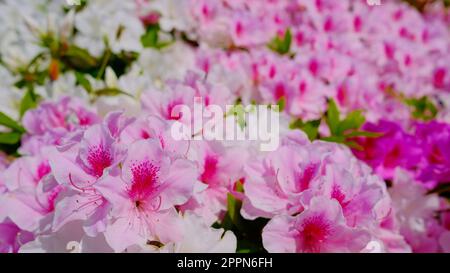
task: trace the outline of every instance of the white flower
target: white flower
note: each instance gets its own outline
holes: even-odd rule
[[[136,13],[136,9],[134,1],[111,0],[94,0],[88,2],[87,6],[75,16],[75,27],[79,32],[76,37],[76,44],[84,48],[88,49],[90,53],[96,56],[100,56],[103,52],[105,48],[104,38],[106,38],[113,52],[117,53],[123,50],[128,51],[139,51],[143,48],[140,42],[140,37],[144,32],[144,28]]]
[[[174,29],[181,31],[188,31],[192,29],[194,24],[194,20],[191,16],[189,8],[189,1],[181,0],[156,0],[149,2],[146,8],[150,11],[154,11],[158,12],[161,16],[159,20],[159,24],[162,30],[168,32],[172,31]]]
[[[32,1],[24,0],[5,0],[0,2],[0,38],[0,54],[4,62],[10,67],[14,69],[28,64],[37,54],[44,49],[38,46],[37,41],[39,34],[54,26],[64,16],[62,8],[66,1],[60,0],[55,1],[37,0]]]
[[[160,50],[149,48],[143,49],[137,62],[138,67],[143,70],[145,74],[158,84],[158,82],[164,82],[168,79],[183,79],[186,72],[194,67],[195,63],[195,57],[193,49],[185,44],[180,42],[177,42],[169,46]]]

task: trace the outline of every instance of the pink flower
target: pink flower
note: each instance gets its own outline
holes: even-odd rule
[[[187,105],[191,106],[194,102],[195,91],[191,87],[185,86],[179,86],[175,89],[170,89],[164,92],[158,90],[154,90],[148,91],[143,94],[141,98],[142,104],[143,109],[147,111],[151,114],[155,115],[162,118],[166,120],[179,120],[184,122],[190,122],[191,120],[186,120],[186,117],[179,116],[175,116],[173,110],[178,105]]]
[[[244,188],[246,195],[241,213],[246,217],[252,219],[259,217],[271,217],[278,214],[287,213],[291,215],[302,211],[305,205],[312,197],[320,195],[337,200],[341,205],[350,226],[370,226],[372,221],[380,221],[388,214],[389,206],[385,185],[380,179],[370,174],[370,169],[358,162],[349,151],[337,145],[319,142],[301,144],[289,142],[283,145],[276,151],[248,163],[245,168],[246,173]]]
[[[68,132],[74,131],[79,128],[83,128],[91,125],[97,123],[99,119],[96,114],[87,109],[80,101],[70,97],[62,97],[57,103],[49,102],[42,103],[38,108],[27,111],[23,119],[23,123],[27,133],[23,138],[22,142],[21,152],[25,154],[35,154],[39,152],[42,145],[47,145],[58,144],[61,139]]]
[[[242,149],[231,147],[225,147],[219,142],[210,142],[193,143],[190,158],[198,164],[199,168],[199,172],[198,181],[195,188],[193,197],[187,203],[180,207],[182,211],[191,210],[196,211],[200,215],[207,219],[206,222],[214,223],[218,218],[222,214],[226,211],[227,205],[227,194],[232,191],[235,184],[243,175],[243,166],[248,157],[246,151]]]
[[[106,240],[117,253],[140,241],[144,242],[149,239],[158,240],[163,243],[179,240],[182,233],[180,218],[173,205],[180,205],[186,202],[192,193],[193,185],[197,176],[197,171],[192,162],[181,158],[171,160],[160,147],[158,141],[149,139],[137,141],[129,146],[127,156],[123,164],[120,176],[115,177],[109,176],[105,177],[93,186],[112,204],[111,222],[107,227],[105,233]]]
[[[358,252],[364,249],[370,240],[370,236],[367,232],[357,229],[353,229],[347,226],[339,204],[336,200],[330,200],[324,197],[317,197],[311,200],[311,204],[302,212],[296,216],[279,215],[270,220],[263,231],[263,243],[265,248],[270,252]]]
[[[56,231],[68,222],[80,219],[86,220],[85,225],[86,233],[94,235],[98,232],[102,232],[105,228],[106,214],[109,208],[109,205],[104,197],[93,187],[102,176],[118,175],[119,169],[118,165],[122,162],[125,155],[125,150],[117,142],[113,136],[117,137],[120,133],[122,129],[118,123],[113,123],[119,121],[114,113],[105,119],[105,123],[94,125],[85,130],[81,138],[78,142],[73,142],[67,145],[51,151],[49,157],[55,179],[60,184],[64,186],[64,191],[61,193],[63,197],[61,201],[57,204],[55,215],[53,222],[53,230]]]
[[[137,119],[124,128],[119,137],[119,143],[126,147],[138,140],[153,139],[157,140],[159,143],[161,148],[174,157],[186,157],[190,149],[191,143],[187,140],[175,140],[172,136],[171,126],[177,121],[168,121],[153,115],[145,115]]]
[[[395,217],[401,233],[414,252],[440,252],[440,236],[445,241],[445,235],[443,234],[445,227],[441,226],[435,216],[437,212],[441,208],[439,197],[435,194],[427,194],[426,188],[421,184],[417,182],[411,174],[403,170],[398,169],[395,174],[393,186],[389,191],[392,198],[393,209]],[[446,246],[442,247],[445,251]]]
[[[0,253],[12,253],[17,252],[21,245],[33,240],[33,234],[29,232],[21,230],[19,227],[12,222],[7,220],[0,223]]]
[[[268,217],[283,213],[292,213],[300,212],[303,208],[301,201],[302,192],[309,189],[319,175],[321,170],[320,158],[317,158],[304,147],[297,145],[286,145],[281,147],[276,151],[258,160],[250,160],[245,167],[245,178],[244,189],[246,197],[241,213],[247,218],[253,219],[259,216]]]
[[[48,161],[42,158],[43,157],[23,157],[14,162],[3,174],[3,179],[8,182],[6,184],[7,191],[0,196],[0,204],[3,208],[0,214],[0,218],[4,217],[8,217],[21,229],[33,232],[38,229],[41,220],[53,212],[54,210],[56,199],[62,189],[56,182],[52,176],[48,175],[51,171]]]

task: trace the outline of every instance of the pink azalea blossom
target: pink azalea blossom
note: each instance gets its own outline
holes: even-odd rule
[[[28,133],[28,134],[23,137],[23,143],[20,151],[25,154],[34,154],[39,153],[40,147],[43,145],[47,145],[58,144],[62,137],[68,132],[73,131],[79,128],[88,126],[98,122],[98,118],[95,113],[89,110],[79,101],[70,97],[62,97],[57,103],[49,102],[42,103],[38,108],[27,111],[23,119],[24,126]]]
[[[317,197],[311,200],[310,206],[301,213],[296,216],[280,215],[273,218],[263,230],[263,239],[264,247],[270,252],[356,252],[360,251],[366,246],[370,239],[370,235],[366,231],[351,228],[347,226],[339,204],[336,200],[330,200],[324,197]]]
[[[90,1],[62,16],[63,1],[55,1],[48,10],[32,13],[37,22],[48,22],[44,28],[27,20],[25,29],[22,19],[9,16],[35,9],[30,0],[20,11],[14,1],[1,1],[2,45],[0,71],[0,252],[232,252],[258,249],[270,252],[450,252],[450,208],[447,198],[450,172],[450,16],[440,0],[429,3],[420,11],[404,1],[384,1],[376,7],[366,1],[342,0],[148,0],[118,1]],[[233,105],[266,105],[274,112],[276,103],[282,108],[279,114],[279,147],[269,152],[259,150],[262,140],[206,140],[207,131],[198,125],[226,120],[238,123],[240,117],[224,110]],[[333,133],[329,100],[335,100],[341,119],[358,109],[365,119],[360,130],[379,133],[376,137],[346,137],[325,138]],[[194,111],[200,107],[203,115],[210,105],[223,110],[219,117],[200,117]],[[190,140],[177,140],[173,129],[180,125],[194,127],[181,133]],[[314,133],[310,121],[321,121],[316,139]],[[246,119],[243,131],[255,125]]]
[[[242,167],[247,159],[247,155],[245,151],[236,147],[227,148],[218,142],[205,142],[201,143],[193,143],[191,158],[199,165],[199,174],[193,197],[185,204],[180,208],[183,210],[192,210],[197,212],[205,218],[212,224],[227,210],[227,194],[231,192],[236,182],[241,179],[243,175],[243,171]]]
[[[149,237],[162,242],[175,241],[182,235],[181,221],[180,217],[173,206],[183,204],[191,195],[197,172],[192,162],[182,159],[171,160],[160,147],[156,140],[139,140],[128,147],[128,154],[122,166],[121,175],[116,177],[109,176],[105,177],[95,184],[95,188],[112,204],[111,223],[106,227],[105,236],[107,241],[115,251],[120,252],[139,241],[145,242]]]
[[[428,195],[425,187],[414,179],[412,175],[403,170],[398,169],[395,174],[393,187],[389,191],[393,201],[393,207],[398,224],[400,228],[400,233],[404,236],[406,241],[412,248],[413,252],[438,252],[440,249],[440,242],[446,242],[445,227],[441,226],[435,217],[435,213],[440,209],[440,201],[438,196],[434,194]],[[447,245],[443,245],[443,250],[448,252]]]

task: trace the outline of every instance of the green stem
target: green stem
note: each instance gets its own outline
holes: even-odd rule
[[[103,75],[106,69],[106,67],[108,63],[111,56],[111,51],[108,47],[105,52],[105,55],[103,59],[101,67],[97,75],[96,79],[100,79]]]

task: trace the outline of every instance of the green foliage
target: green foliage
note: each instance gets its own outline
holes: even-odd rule
[[[32,88],[29,88],[23,97],[20,104],[20,108],[19,111],[20,117],[24,117],[23,116],[26,112],[28,110],[36,107],[38,102],[38,98],[36,94],[34,92]]]
[[[289,53],[291,45],[292,40],[292,36],[289,27],[285,32],[284,36],[283,37],[279,37],[278,35],[269,42],[268,47],[272,50],[282,55],[287,54]]]
[[[124,74],[125,74],[127,70],[130,66],[139,56],[139,54],[135,52],[127,51],[122,51],[119,53],[112,53],[109,59],[107,66],[112,68],[116,75],[119,77]]]
[[[338,125],[336,133],[337,135],[341,135],[348,131],[349,130],[356,130],[360,128],[364,123],[365,122],[365,118],[361,110],[357,110],[348,114],[345,119],[341,121]]]
[[[60,50],[58,58],[69,68],[74,70],[81,71],[87,71],[92,70],[99,66],[100,61],[96,58],[91,55],[86,49],[80,48],[74,45],[69,45],[66,49]]]
[[[94,91],[87,77],[89,76],[103,78],[106,67],[111,67],[116,75],[119,77],[125,73],[130,66],[138,57],[138,53],[125,51],[114,53],[111,50],[107,39],[105,39],[105,50],[101,56],[97,58],[91,55],[88,50],[79,47],[74,44],[69,37],[61,38],[54,33],[50,32],[41,35],[40,40],[40,44],[45,50],[38,54],[25,66],[18,68],[9,68],[18,79],[13,86],[23,90],[23,96],[18,108],[19,116],[21,119],[28,110],[36,107],[40,98],[34,91],[36,86],[41,86],[45,85],[50,81],[56,80],[60,74],[69,71],[75,71],[76,83],[84,88],[94,98],[105,95],[112,96],[120,94],[129,95],[129,94],[121,90],[114,88],[106,88]],[[25,130],[20,124],[2,113],[0,113],[0,125],[7,127],[10,131],[0,133],[0,149],[10,154],[17,154],[17,149],[20,145],[20,139]],[[82,0],[79,9],[83,8],[86,2]],[[120,37],[120,31],[116,34]],[[2,64],[7,68],[9,67],[3,63]]]
[[[369,137],[377,137],[381,135],[379,133],[369,132],[360,130],[361,126],[365,123],[365,118],[361,110],[356,110],[349,113],[345,118],[341,119],[339,110],[336,103],[333,99],[329,99],[328,108],[327,113],[325,119],[330,131],[330,136],[321,138],[322,140],[327,141],[341,143],[345,144],[350,147],[357,149],[362,149],[352,138],[360,136]]]
[[[262,245],[262,240],[261,236],[263,227],[268,223],[268,219],[258,218],[252,221],[244,219],[240,214],[240,212],[242,205],[242,201],[238,199],[230,193],[227,194],[227,212],[221,222],[214,223],[213,227],[218,228],[223,228],[226,230],[231,230],[236,236],[238,240],[237,251],[239,253],[261,253],[266,252]],[[236,191],[243,192],[243,187],[240,181],[236,183]]]
[[[115,88],[107,88],[109,87],[105,88],[94,91],[95,95],[100,96],[116,96],[122,94],[122,95],[126,95],[132,97],[131,95],[119,89]]]
[[[338,127],[340,122],[340,114],[336,104],[334,100],[331,99],[329,102],[328,107],[326,119],[326,122],[329,128],[332,135],[336,133],[338,131]]]
[[[170,45],[174,42],[172,41],[160,41],[159,38],[160,28],[159,24],[152,24],[147,27],[146,32],[141,37],[141,41],[142,45],[146,48],[150,48],[161,49]]]
[[[33,89],[36,85],[41,86],[45,84],[50,77],[49,69],[41,69],[40,66],[45,65],[49,59],[53,60],[58,63],[58,72],[74,71],[77,84],[83,87],[89,93],[93,94],[92,86],[86,76],[89,75],[98,79],[103,79],[106,67],[111,67],[117,76],[123,75],[131,64],[138,58],[138,53],[124,51],[117,53],[113,53],[109,47],[107,39],[105,39],[105,44],[106,48],[102,56],[97,58],[93,56],[85,49],[79,47],[66,41],[60,41],[52,33],[41,36],[41,45],[49,50],[40,53],[25,67],[14,72],[19,74],[19,80],[14,84],[18,89],[27,88],[27,90]],[[23,99],[21,107],[21,117],[27,109],[34,107],[37,100],[28,92]],[[95,95],[116,95],[123,92],[117,92],[109,90],[99,90]]]
[[[321,121],[320,119],[304,122],[300,119],[296,120],[290,124],[290,129],[299,129],[305,132],[310,140],[312,141],[318,138],[318,129],[320,125]]]
[[[92,91],[92,87],[90,81],[86,79],[85,74],[81,73],[77,71],[75,72],[76,80],[77,84],[82,86],[88,93],[91,93]]]
[[[279,108],[278,109],[279,112],[285,111],[284,110],[286,106],[286,99],[283,95],[278,101],[277,104]]]
[[[331,142],[341,143],[355,149],[361,149],[361,147],[352,139],[356,137],[378,137],[382,134],[378,133],[365,131],[360,129],[365,122],[365,118],[361,110],[356,110],[348,113],[343,119],[336,103],[333,99],[330,99],[328,103],[328,108],[323,118],[328,126],[330,133],[330,135],[326,137],[322,137],[318,132],[322,119],[312,120],[306,122],[299,119],[294,120],[290,125],[290,129],[299,129],[305,132],[311,141],[318,139]]]
[[[0,150],[9,154],[16,154],[17,149],[20,145],[20,140],[23,133],[25,133],[25,129],[16,121],[0,111],[0,125],[10,129],[10,132],[0,132]]]
[[[8,132],[6,133],[0,132],[0,144],[4,144],[11,145],[15,144],[19,142],[21,137],[21,133],[15,132]]]
[[[404,101],[411,109],[411,113],[413,117],[413,118],[421,120],[427,121],[431,120],[435,118],[438,112],[437,108],[433,103],[427,96],[423,96],[423,97],[416,99],[418,98],[408,98],[404,99]]]
[[[14,84],[19,89],[35,85],[43,85],[48,75],[48,71],[38,71],[40,72],[30,73],[26,73],[22,74],[22,79],[21,79]]]
[[[11,129],[15,131],[23,133],[25,130],[19,123],[11,118],[5,114],[1,112],[0,113],[0,125]]]
[[[429,97],[425,96],[418,98],[410,98],[405,96],[402,92],[394,90],[394,89],[390,87],[385,90],[391,97],[397,100],[406,105],[410,108],[412,118],[419,120],[427,121],[431,120],[436,117],[438,112],[438,108]]]

